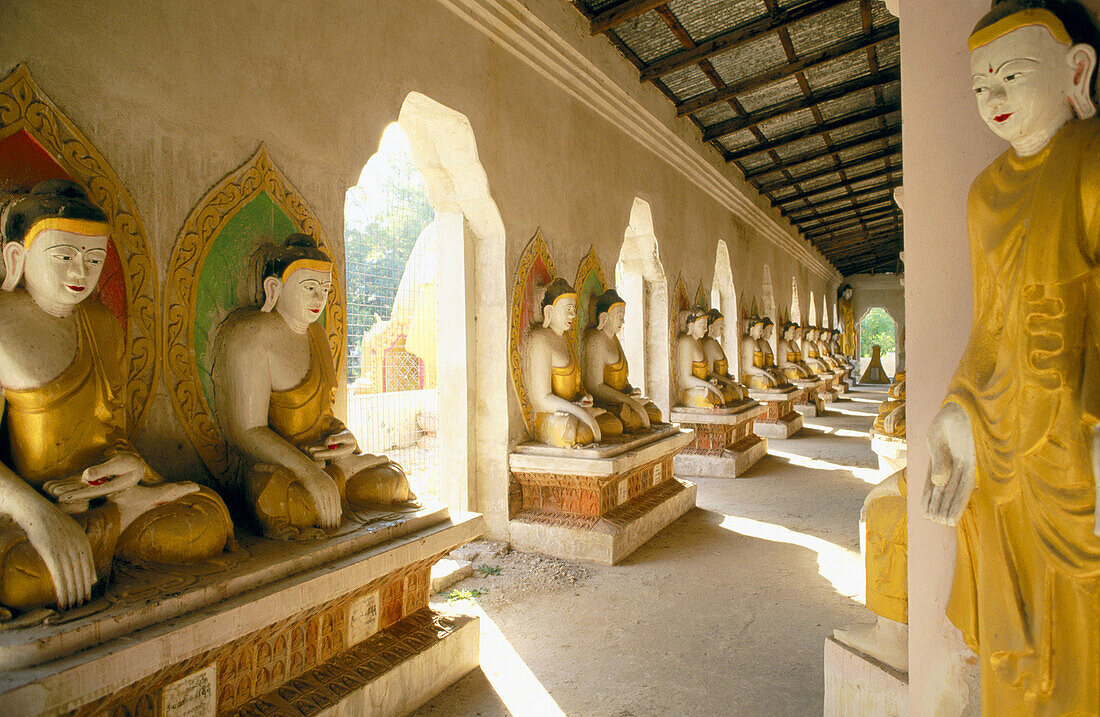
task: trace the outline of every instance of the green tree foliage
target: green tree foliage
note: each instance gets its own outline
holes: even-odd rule
[[[896,333],[895,322],[884,309],[877,307],[867,313],[859,325],[860,335],[860,354],[864,357],[870,357],[872,353],[872,347],[876,344],[880,346],[883,353],[889,353],[896,350]]]
[[[379,320],[384,321],[389,319],[400,281],[418,236],[435,218],[423,177],[415,166],[406,142],[394,141],[385,136],[381,150],[371,161],[369,168],[358,185],[349,189],[346,196],[344,225],[348,320],[349,378],[359,377],[361,337]],[[399,130],[393,125],[386,135]]]

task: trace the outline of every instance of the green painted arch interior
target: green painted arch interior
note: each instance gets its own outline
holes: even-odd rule
[[[281,243],[290,234],[300,231],[293,221],[267,192],[261,192],[238,210],[212,242],[201,267],[195,290],[196,303],[193,330],[196,364],[203,393],[209,406],[214,407],[212,372],[215,340],[219,326],[228,315],[239,307],[252,305],[255,288],[253,284],[257,279],[249,269],[252,255],[258,245],[264,242]],[[319,320],[325,321],[325,311]]]

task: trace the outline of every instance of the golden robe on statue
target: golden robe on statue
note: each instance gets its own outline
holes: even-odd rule
[[[983,171],[972,187],[967,206],[974,282],[974,322],[968,346],[946,397],[966,410],[972,424],[977,460],[977,487],[958,525],[958,556],[948,615],[982,661],[982,713],[992,715],[1100,714],[1100,539],[1093,534],[1095,494],[1089,447],[1100,401],[1100,366],[1097,351],[1100,328],[1100,288],[1097,271],[1100,252],[1100,120],[1068,122],[1039,154],[1023,158],[1010,149]]]

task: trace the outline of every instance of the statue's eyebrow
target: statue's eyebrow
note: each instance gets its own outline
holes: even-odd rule
[[[1039,64],[1039,60],[1033,58],[1021,57],[1016,58],[1012,58],[1006,61],[999,66],[996,71],[999,73],[1005,66],[1011,63],[1016,62],[1028,62],[1036,64]]]

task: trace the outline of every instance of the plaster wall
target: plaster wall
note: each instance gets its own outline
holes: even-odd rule
[[[901,9],[906,268],[905,297],[907,333],[907,417],[909,436],[909,529],[910,713],[918,717],[976,714],[978,709],[973,688],[963,677],[974,668],[961,662],[972,657],[943,615],[952,579],[955,551],[955,531],[923,520],[919,505],[928,469],[927,429],[940,405],[967,340],[972,317],[971,276],[965,214],[967,189],[976,175],[1007,147],[979,120],[970,86],[966,39],[975,22],[989,9],[988,0],[939,0],[935,2],[903,2]],[[1093,13],[1100,11],[1099,0],[1084,0]]]
[[[260,143],[313,209],[336,251],[342,255],[343,199],[410,92],[419,92],[468,118],[506,238],[503,253],[467,277],[466,290],[500,293],[487,303],[503,309],[521,251],[540,225],[560,272],[571,280],[589,245],[594,245],[606,273],[612,277],[635,197],[648,201],[668,282],[682,273],[691,292],[700,281],[711,287],[718,240],[728,245],[735,291],[749,300],[758,293],[765,263],[777,287],[788,287],[795,276],[804,295],[832,295],[840,278],[802,239],[781,248],[776,234],[795,235],[791,227],[736,175],[653,87],[638,83],[636,71],[603,37],[589,38],[584,19],[567,3],[556,0],[397,0],[259,3],[126,1],[108,0],[92,4],[37,0],[3,4],[0,73],[24,61],[45,93],[88,135],[128,187],[142,216],[161,283],[175,237],[189,212],[212,185],[248,159]],[[748,197],[739,209],[718,198],[713,177],[702,179],[666,160],[631,122],[612,122],[558,78],[562,71],[533,49],[523,53],[492,39],[485,26],[504,26],[537,50],[539,37],[564,42],[577,55],[581,76],[607,78],[658,126],[710,163],[731,189]],[[202,467],[176,418],[164,386],[160,384],[136,443],[158,470],[176,478],[197,476]],[[498,459],[469,467],[477,485],[469,491],[471,509],[486,512],[491,533],[503,536],[507,504],[506,463]],[[513,391],[495,379],[491,390],[477,395],[478,413],[512,443],[522,438],[523,425]],[[506,343],[495,339],[474,345],[468,372],[488,366],[505,382]],[[470,332],[479,337],[502,337],[503,333],[479,330],[477,323],[507,321],[502,310],[474,318]],[[503,282],[482,280],[493,271],[504,274]]]
[[[852,299],[854,316],[857,324],[870,309],[877,307],[885,309],[896,322],[899,338],[905,327],[905,297],[900,274],[859,274],[845,277],[844,281],[853,287]],[[831,298],[835,300],[835,294]]]

